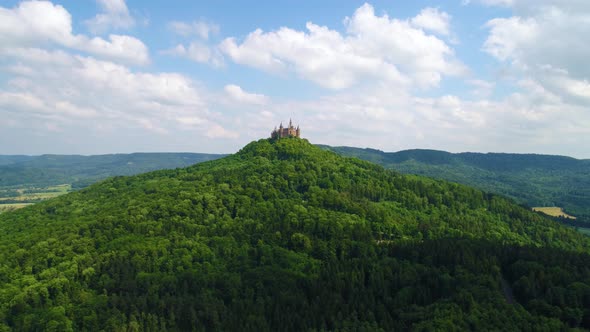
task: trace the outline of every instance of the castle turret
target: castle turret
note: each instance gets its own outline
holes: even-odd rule
[[[275,127],[271,134],[271,138],[275,138],[294,137],[300,137],[300,129],[298,125],[296,129],[292,124],[292,120],[290,119],[288,127],[283,127],[282,121],[278,129]]]

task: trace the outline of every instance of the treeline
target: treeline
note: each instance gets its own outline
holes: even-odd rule
[[[552,217],[550,218],[560,223],[574,227],[590,227],[590,217],[585,216],[579,217],[575,219],[568,218],[561,216],[557,217]]]
[[[0,206],[2,204],[9,204],[28,203],[36,203],[44,201],[44,199],[40,198],[31,199],[27,198],[28,199],[4,199],[0,202]]]
[[[283,139],[278,141],[262,140],[248,145],[234,156],[185,168],[110,179],[82,190],[11,213],[0,215],[0,330],[57,331],[169,331],[182,330],[209,331],[230,330],[257,331],[526,330],[565,330],[571,328],[590,329],[590,239],[498,196],[456,184],[399,174],[356,159],[348,159],[320,150],[301,139]]]
[[[378,150],[346,147],[336,147],[322,146],[322,148],[334,151],[345,156],[352,156],[377,163],[387,168],[410,174],[416,174],[461,183],[512,198],[518,202],[532,207],[539,206],[558,206],[585,220],[590,219],[590,178],[586,175],[590,174],[590,160],[580,160],[568,157],[532,154],[484,153],[459,153],[455,154],[442,151],[428,150],[408,150],[389,153]]]

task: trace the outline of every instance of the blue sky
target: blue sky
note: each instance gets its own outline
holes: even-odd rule
[[[149,151],[234,152],[250,141],[268,136],[274,126],[291,118],[302,127],[303,136],[313,143],[377,148],[387,151],[415,148],[429,148],[458,152],[462,151],[540,153],[590,158],[590,70],[585,63],[590,54],[590,47],[584,41],[590,29],[590,3],[579,0],[463,0],[439,2],[427,1],[256,1],[167,1],[90,0],[86,1],[3,1],[0,9],[0,154],[89,154]]]

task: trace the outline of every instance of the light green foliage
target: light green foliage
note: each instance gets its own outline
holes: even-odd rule
[[[130,177],[113,177],[90,187],[10,213],[0,215],[0,329],[7,327],[16,330],[135,331],[194,330],[293,331],[362,330],[366,331],[421,330],[562,330],[573,327],[590,328],[590,255],[590,239],[500,197],[460,185],[414,176],[405,176],[361,160],[345,158],[320,149],[299,138],[252,142],[235,155],[181,169],[158,171]],[[513,290],[516,304],[508,304],[502,285],[503,278]]]

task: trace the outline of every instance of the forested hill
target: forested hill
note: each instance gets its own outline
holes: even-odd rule
[[[80,188],[111,176],[120,175],[132,175],[155,170],[190,166],[195,163],[220,158],[225,155],[213,154],[189,153],[134,153],[130,154],[113,154],[88,156],[74,155],[11,156],[0,156],[0,188],[13,186],[24,187],[28,186],[37,187],[49,186],[61,184],[70,184],[75,188]]]
[[[389,153],[378,150],[346,147],[334,147],[319,145],[324,149],[331,150],[345,156],[354,156],[403,173],[421,175],[460,183],[513,198],[518,202],[530,206],[561,206],[569,213],[577,216],[579,221],[590,220],[590,160],[579,160],[569,157],[529,154],[483,153],[462,153],[454,154],[442,151],[428,150],[408,150]],[[200,162],[224,157],[220,154],[178,153],[135,153],[90,156],[64,155],[20,156],[0,156],[0,188],[8,189],[34,187],[44,187],[62,184],[71,184],[73,189],[79,189],[111,176],[122,175],[132,175],[154,170],[184,167]]]
[[[33,156],[19,155],[0,155],[0,166],[5,165],[13,164],[29,160],[34,158]]]
[[[570,328],[590,328],[590,239],[499,197],[457,184],[395,173],[372,163],[344,157],[309,144],[306,140],[293,138],[252,142],[235,155],[181,169],[157,171],[134,176],[110,178],[87,188],[13,212],[0,215],[0,330],[35,331],[229,331],[253,331],[532,330],[560,331]]]
[[[347,147],[331,147],[323,145],[321,147],[346,156],[353,156],[376,163],[403,173],[416,174],[457,182],[510,197],[530,206],[560,206],[570,213],[590,221],[590,160],[580,160],[569,157],[532,154],[485,153],[451,153],[433,150],[409,150],[388,153],[378,150]]]

